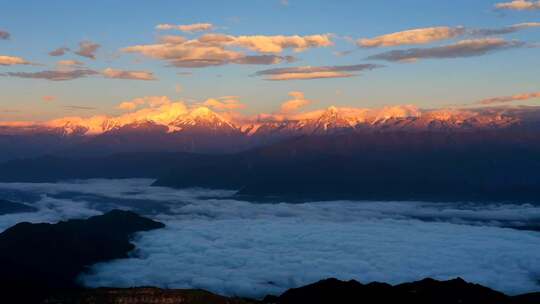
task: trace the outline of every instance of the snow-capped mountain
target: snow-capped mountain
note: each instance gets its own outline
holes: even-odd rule
[[[89,118],[69,117],[38,124],[0,124],[0,134],[19,134],[52,133],[67,136],[95,136],[124,129],[133,131],[162,126],[166,133],[213,134],[227,134],[242,135],[248,137],[260,137],[304,135],[318,135],[333,134],[342,132],[369,131],[462,131],[482,129],[498,129],[519,125],[521,121],[520,115],[515,113],[502,111],[495,112],[491,111],[442,110],[422,111],[413,109],[391,108],[373,111],[331,107],[307,118],[292,117],[287,119],[256,121],[240,124],[228,119],[206,107],[198,107],[176,116],[164,113],[170,117],[116,117],[97,116]]]
[[[205,153],[237,152],[274,143],[288,139],[303,136],[333,136],[376,133],[450,133],[455,134],[489,130],[518,130],[515,136],[522,136],[519,130],[524,130],[530,134],[540,132],[540,111],[528,109],[442,110],[419,110],[411,105],[374,110],[332,107],[314,112],[285,118],[277,116],[264,119],[243,119],[242,123],[233,120],[224,114],[217,113],[205,107],[189,109],[181,108],[160,112],[128,114],[116,117],[96,116],[88,118],[68,117],[41,123],[0,123],[0,144],[3,148],[0,160],[61,152],[65,155],[93,155],[130,152],[159,151],[179,151]]]
[[[181,116],[168,125],[169,131],[176,132],[204,133],[227,134],[232,134],[240,132],[239,128],[218,114],[205,107],[200,107],[195,109],[185,116]]]

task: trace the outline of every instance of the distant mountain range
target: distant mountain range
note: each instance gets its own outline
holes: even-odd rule
[[[237,195],[249,199],[278,199],[311,200],[342,199],[391,200],[476,200],[540,202],[540,111],[536,108],[505,108],[464,111],[418,111],[413,108],[396,108],[374,113],[332,107],[305,119],[260,121],[240,126],[205,108],[199,108],[177,117],[171,116],[167,122],[146,120],[119,125],[108,121],[98,133],[96,126],[67,122],[61,125],[5,126],[0,133],[0,156],[8,162],[0,163],[0,181],[42,182],[78,178],[120,178],[139,177],[156,178],[156,186],[181,187],[201,187],[239,190]]]
[[[28,157],[34,157],[48,154],[73,157],[106,155],[128,152],[164,152],[221,153],[234,153],[302,136],[320,136],[348,134],[387,133],[465,133],[495,130],[513,130],[520,132],[540,131],[540,110],[535,108],[508,108],[461,110],[419,110],[413,107],[402,106],[389,108],[383,111],[373,111],[333,107],[314,113],[310,116],[296,119],[276,119],[260,118],[248,121],[236,122],[205,107],[199,107],[182,114],[166,113],[167,117],[138,117],[117,119],[101,116],[84,119],[77,117],[67,118],[41,123],[0,124],[0,161]]]

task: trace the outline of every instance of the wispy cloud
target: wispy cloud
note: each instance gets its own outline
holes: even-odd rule
[[[74,53],[80,56],[86,57],[91,59],[95,59],[96,58],[95,54],[100,47],[102,45],[89,41],[83,41],[79,43],[79,49],[76,51]]]
[[[540,9],[540,1],[517,0],[516,0],[513,0],[515,1],[499,3],[495,4],[495,8],[499,9],[518,10],[536,10]]]
[[[484,99],[478,102],[478,104],[489,105],[493,104],[506,103],[517,101],[524,101],[532,99],[540,98],[540,92],[532,92],[534,93],[515,94],[517,95],[507,96],[503,96]]]
[[[66,55],[64,54],[70,50],[70,49],[66,47],[60,47],[48,53],[51,56],[61,56]]]
[[[109,68],[107,68],[101,72],[107,78],[118,79],[141,80],[156,80],[152,72],[146,71],[132,71],[115,69]]]
[[[457,37],[465,33],[465,27],[431,27],[429,28],[422,28],[403,31],[384,35],[369,39],[358,39],[357,44],[361,47],[369,48],[378,47],[387,47],[403,45],[425,44],[433,42]]]
[[[381,60],[395,62],[412,62],[423,59],[436,59],[455,58],[479,56],[507,49],[524,47],[526,43],[519,41],[508,41],[498,38],[487,38],[481,39],[464,40],[450,45],[427,48],[415,48],[404,50],[395,50],[367,57],[371,60]]]
[[[11,72],[5,73],[6,76],[24,78],[37,79],[41,79],[53,81],[64,81],[82,78],[93,75],[100,74],[94,70],[86,69],[77,69],[75,70],[66,70],[68,71],[60,70],[49,70],[37,72]]]
[[[214,29],[214,25],[210,23],[196,23],[194,24],[181,25],[167,24],[160,24],[156,26],[156,29],[161,30],[178,30],[184,32],[191,33],[205,31],[209,31]]]
[[[8,40],[10,37],[11,36],[9,32],[2,30],[0,30],[0,40]]]
[[[63,107],[70,110],[97,110],[97,108],[95,107],[82,106],[72,105],[64,105]]]
[[[357,72],[371,70],[382,67],[381,65],[369,64],[359,64],[355,65],[329,66],[305,66],[285,68],[270,69],[257,72],[255,76],[263,76],[267,77],[266,80],[282,81],[283,80],[307,80],[312,79],[335,78],[343,78],[357,76]]]
[[[33,64],[20,57],[0,55],[0,65],[6,66],[17,65],[26,65]]]

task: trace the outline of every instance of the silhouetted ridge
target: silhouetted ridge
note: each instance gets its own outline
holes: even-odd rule
[[[458,278],[453,280],[439,281],[432,279],[425,279],[420,281],[392,286],[384,283],[372,283],[364,285],[356,281],[342,281],[335,279],[328,279],[302,287],[288,290],[279,296],[268,296],[262,301],[266,303],[287,304],[309,303],[314,304],[329,304],[338,303],[343,304],[370,303],[390,303],[397,304],[402,303],[425,304],[528,304],[539,303],[540,294],[533,294],[511,297],[483,286],[470,283]]]
[[[42,292],[47,293],[55,290],[77,287],[76,277],[93,264],[119,258],[125,258],[134,247],[129,241],[130,236],[135,232],[163,228],[164,224],[139,216],[133,212],[114,210],[103,215],[91,217],[85,220],[80,219],[61,222],[54,224],[42,224],[20,223],[6,230],[0,234],[0,260],[3,264],[0,268],[0,286],[16,293],[22,290],[34,290],[34,294],[38,295]]]

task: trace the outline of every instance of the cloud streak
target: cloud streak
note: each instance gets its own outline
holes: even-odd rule
[[[359,75],[353,72],[367,71],[383,67],[382,65],[368,64],[359,64],[355,65],[329,66],[320,66],[316,67],[312,66],[306,66],[271,69],[260,71],[254,74],[257,76],[264,76],[266,80],[280,81],[287,80],[308,80],[313,79],[336,78],[345,78],[357,76]]]
[[[469,31],[471,35],[480,36],[488,36],[508,34],[514,33],[525,29],[537,27],[540,27],[540,22],[530,22],[526,23],[522,23],[509,26],[500,28],[488,29],[472,29]]]
[[[444,46],[427,48],[415,48],[404,50],[396,50],[382,53],[368,57],[369,60],[381,60],[393,62],[412,62],[423,59],[439,59],[458,58],[480,56],[499,51],[508,49],[524,47],[526,43],[518,41],[508,41],[498,38],[487,38],[483,39],[462,40],[456,43]]]
[[[190,33],[206,31],[210,31],[214,29],[214,25],[210,23],[196,23],[194,24],[183,25],[165,24],[160,24],[156,26],[156,29],[161,30],[178,30],[183,32]]]
[[[146,71],[131,71],[115,69],[109,68],[107,68],[101,72],[107,78],[117,79],[140,80],[156,80],[152,72]]]
[[[70,70],[66,71],[62,70],[48,70],[37,72],[9,72],[4,74],[10,77],[26,78],[33,79],[41,79],[53,81],[65,81],[72,80],[85,77],[100,74],[94,70],[86,69],[77,69],[75,70]]]
[[[540,92],[532,92],[534,93],[515,94],[517,95],[507,96],[503,96],[484,99],[478,102],[478,104],[489,105],[493,104],[506,103],[517,101],[524,101],[532,99],[540,98]]]
[[[453,28],[449,27],[431,27],[429,28],[422,28],[403,31],[380,36],[369,39],[359,39],[357,42],[358,46],[366,48],[399,46],[402,45],[427,44],[433,42],[454,38],[458,36],[463,35],[466,31],[464,27],[457,27]]]

